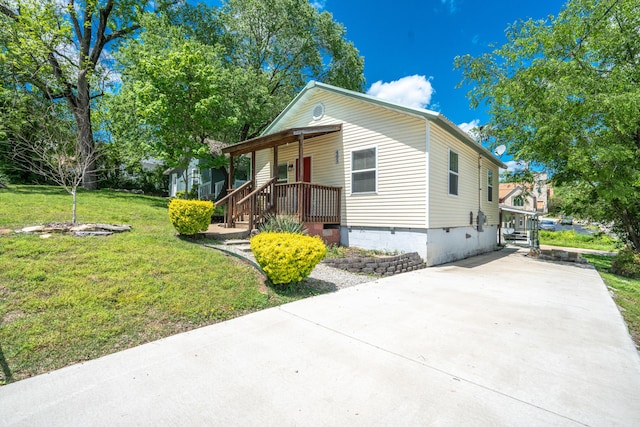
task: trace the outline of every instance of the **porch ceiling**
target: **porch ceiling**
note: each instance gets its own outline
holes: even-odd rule
[[[277,146],[299,141],[300,136],[306,139],[324,135],[335,132],[339,132],[342,128],[342,123],[335,125],[329,125],[292,128],[244,141],[234,145],[223,148],[221,153],[227,153],[233,156],[236,156]]]

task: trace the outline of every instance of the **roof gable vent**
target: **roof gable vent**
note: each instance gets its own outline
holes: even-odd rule
[[[312,110],[312,114],[313,120],[319,120],[323,117],[325,112],[325,108],[323,104],[319,103],[314,106]]]

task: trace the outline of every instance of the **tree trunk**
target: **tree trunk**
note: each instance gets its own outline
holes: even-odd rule
[[[72,209],[72,224],[76,225],[77,221],[77,190],[75,187],[72,191],[73,202]]]
[[[83,188],[90,190],[95,190],[98,188],[97,183],[97,177],[95,153],[95,144],[92,131],[90,101],[89,83],[87,78],[86,71],[81,69],[78,74],[78,94],[74,103],[70,101],[78,127],[78,142],[83,158],[87,165],[83,174]]]

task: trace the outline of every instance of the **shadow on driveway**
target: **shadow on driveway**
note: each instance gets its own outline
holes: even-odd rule
[[[441,265],[440,267],[452,266],[466,268],[475,268],[509,256],[517,252],[522,250],[522,248],[516,248],[508,247],[487,253],[474,256],[464,259]]]

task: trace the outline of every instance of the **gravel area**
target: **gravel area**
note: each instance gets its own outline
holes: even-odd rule
[[[324,291],[334,291],[367,282],[375,281],[377,278],[373,276],[350,273],[350,272],[328,266],[322,263],[316,266],[307,279],[302,282],[306,285]],[[246,247],[231,245],[217,245],[209,244],[205,246],[235,255],[246,260],[256,267],[258,266],[253,255],[250,251],[245,251]]]

